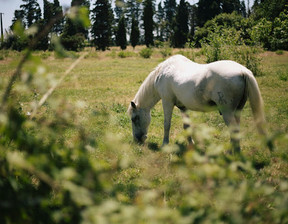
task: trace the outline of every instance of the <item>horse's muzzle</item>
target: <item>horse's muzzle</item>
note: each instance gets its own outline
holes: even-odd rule
[[[147,135],[143,135],[139,136],[135,135],[134,137],[134,141],[139,144],[143,144],[147,138]]]

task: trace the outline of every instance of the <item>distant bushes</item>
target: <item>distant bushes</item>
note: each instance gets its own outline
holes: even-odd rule
[[[255,76],[258,76],[262,74],[260,67],[260,59],[258,56],[260,49],[259,47],[250,47],[245,44],[242,39],[240,32],[232,28],[225,28],[217,27],[213,32],[209,32],[206,38],[201,41],[201,45],[205,56],[207,57],[206,62],[208,63],[220,60],[233,60],[245,66],[252,71]]]
[[[235,12],[228,14],[224,13],[217,16],[214,19],[207,21],[203,27],[197,29],[193,38],[196,47],[201,47],[201,42],[206,39],[211,33],[216,32],[220,30],[234,30],[237,34],[238,39],[243,44],[251,46],[260,46],[266,49],[271,50],[278,50],[276,49],[288,50],[288,11],[284,10],[279,16],[274,19],[274,21],[270,21],[264,18],[259,20],[255,22],[252,17],[250,18],[244,18],[240,15]]]
[[[79,51],[83,50],[83,49],[85,45],[84,40],[85,42],[85,38],[83,34],[77,33],[76,35],[70,36],[62,36],[61,38],[61,42],[63,46],[66,50],[70,50]]]
[[[144,48],[140,51],[139,55],[144,58],[150,58],[153,52],[153,49],[151,48]]]

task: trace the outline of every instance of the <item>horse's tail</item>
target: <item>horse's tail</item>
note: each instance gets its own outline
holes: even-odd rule
[[[259,87],[255,78],[250,70],[248,70],[244,72],[244,76],[246,83],[246,93],[248,96],[250,104],[254,118],[258,131],[261,135],[267,136],[266,127],[266,121],[264,111],[264,105],[262,97],[260,91]]]

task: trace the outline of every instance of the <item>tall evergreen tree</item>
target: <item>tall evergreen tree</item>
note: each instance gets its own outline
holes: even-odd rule
[[[154,31],[154,23],[153,19],[154,13],[153,0],[144,0],[143,5],[144,3],[143,18],[144,31],[145,45],[148,47],[153,46],[154,44],[153,29]]]
[[[62,8],[59,4],[59,2],[58,0],[54,0],[54,3],[51,2],[47,0],[43,0],[43,7],[44,11],[43,16],[44,14],[43,23],[39,25],[44,27],[43,28],[49,24],[52,19],[56,19],[49,33],[47,33],[47,35],[41,39],[42,44],[42,49],[46,50],[47,49],[48,49],[49,38],[51,38],[51,34],[52,32],[58,34],[63,30],[63,13]]]
[[[12,20],[12,24],[10,28],[12,31],[13,29],[13,28],[16,22],[19,21],[21,22],[23,27],[26,27],[25,20],[25,14],[23,10],[15,10],[14,12],[14,16]]]
[[[174,47],[181,48],[185,47],[187,40],[189,30],[188,25],[188,21],[189,15],[187,2],[184,0],[180,0],[179,7],[178,5],[177,12],[175,21],[174,34],[172,40],[172,44]]]
[[[88,29],[83,27],[83,25],[77,20],[72,21],[69,17],[68,19],[67,17],[66,22],[64,29],[64,33],[66,33],[71,36],[73,35],[80,34],[84,35],[86,39],[87,37],[88,39]],[[90,1],[88,0],[72,0],[71,5],[71,7],[86,7],[89,11],[90,5]],[[77,18],[77,15],[76,16]]]
[[[194,5],[189,5],[190,10],[189,8],[189,10],[190,14],[189,12],[190,20],[190,35],[189,33],[190,38],[194,38],[192,37],[194,36],[197,24],[197,17],[196,19],[197,13],[197,7],[194,3]]]
[[[241,15],[245,18],[249,17],[248,16],[249,7],[247,11],[246,6],[244,0],[242,0],[240,3],[241,7],[240,5],[240,10],[239,11]]]
[[[54,2],[53,3],[47,0],[43,0],[44,16],[44,23],[46,24],[53,18],[57,18],[57,20],[54,24],[51,31],[57,34],[60,34],[63,30],[63,23],[64,23],[62,7],[60,5],[59,0],[54,0]]]
[[[221,13],[231,13],[235,11],[239,13],[241,12],[241,4],[239,0],[220,0]]]
[[[206,21],[210,20],[216,16],[217,15],[221,13],[220,1],[218,0],[199,0],[197,10],[197,25],[201,27],[206,23]]]
[[[41,20],[41,9],[37,1],[38,0],[22,0],[25,4],[20,5],[21,10],[23,11],[24,17],[25,18],[23,18],[25,22],[23,23],[27,26],[25,27],[29,27],[32,25],[36,23],[40,20]]]
[[[252,9],[253,13],[252,14],[253,18],[257,20],[261,18],[265,18],[270,21],[272,21],[277,17],[281,14],[280,13],[284,11],[285,9],[288,10],[288,0],[255,0]]]
[[[53,16],[57,16],[59,18],[55,23],[53,27],[53,32],[59,35],[60,34],[62,33],[64,24],[63,11],[62,7],[60,5],[59,0],[54,0],[53,7]]]
[[[66,21],[61,38],[61,41],[64,47],[69,50],[78,50],[83,48],[84,46],[84,42],[88,37],[88,29],[84,27],[81,21],[79,20],[73,20],[69,18],[66,18]],[[73,7],[85,7],[89,10],[90,5],[90,1],[88,0],[72,0],[71,5]],[[76,19],[79,16],[80,15],[76,15]],[[75,14],[79,13],[77,10]]]
[[[157,39],[161,41],[164,41],[164,34],[167,23],[166,23],[165,19],[164,15],[165,17],[164,8],[162,6],[162,2],[159,2],[158,7],[156,14],[156,23],[157,35]]]
[[[92,19],[93,23],[91,32],[92,34],[93,39],[93,43],[95,46],[97,50],[105,50],[109,47],[111,43],[112,31],[113,18],[113,14],[109,0],[97,0],[94,5],[94,9],[92,11]]]
[[[176,15],[177,6],[176,4],[176,0],[165,0],[164,3],[164,8],[166,24],[165,35],[165,40],[169,40],[171,37],[173,29],[174,19]]]
[[[43,12],[44,17],[42,23],[41,22],[40,27],[41,29],[45,27],[51,20],[54,17],[53,12],[53,3],[52,3],[47,0],[43,0],[43,8],[44,14]],[[46,34],[46,35],[41,38],[41,47],[43,50],[47,50],[48,48],[49,37],[49,33]]]
[[[116,19],[116,23],[119,23],[120,18],[126,13],[126,4],[125,0],[115,0],[115,4],[114,11],[116,16],[115,21]]]
[[[44,17],[44,21],[46,24],[52,19],[54,15],[53,11],[54,11],[53,7],[53,3],[52,3],[47,0],[43,0]]]
[[[135,20],[140,21],[141,17],[140,18],[141,10],[141,0],[127,0],[126,5],[126,15],[127,29],[128,33],[130,33],[132,28],[132,20],[134,16]]]
[[[119,21],[117,30],[116,41],[117,45],[120,46],[121,49],[124,50],[127,48],[127,43],[126,32],[125,17],[123,14]]]
[[[132,22],[131,29],[130,42],[133,48],[136,48],[134,47],[138,44],[140,35],[139,27],[138,22],[135,18],[136,17],[132,16]]]
[[[201,27],[209,20],[210,20],[216,16],[221,13],[231,13],[235,11],[239,13],[243,13],[240,11],[243,10],[240,0],[199,0],[197,10],[197,25]]]

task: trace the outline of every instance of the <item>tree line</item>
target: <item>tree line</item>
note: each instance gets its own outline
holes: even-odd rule
[[[11,29],[2,47],[18,50],[24,49],[28,44],[30,39],[28,35],[20,37],[15,30],[20,27],[26,30],[36,25],[40,31],[53,19],[57,18],[49,33],[37,44],[36,48],[42,50],[53,49],[52,36],[59,37],[61,44],[68,50],[79,50],[88,45],[93,46],[98,50],[105,50],[112,46],[119,46],[124,50],[129,43],[134,47],[140,44],[144,44],[148,47],[162,45],[165,41],[172,47],[183,48],[188,43],[200,47],[201,41],[208,37],[209,32],[215,32],[215,26],[226,26],[231,27],[241,32],[241,38],[245,38],[245,43],[261,45],[268,49],[288,49],[288,15],[287,11],[288,5],[288,0],[255,0],[251,8],[242,0],[199,0],[197,4],[191,5],[185,0],[180,0],[178,4],[175,0],[163,0],[156,4],[155,0],[115,0],[112,7],[110,0],[96,0],[91,2],[87,0],[72,0],[70,10],[76,11],[68,14],[77,17],[82,12],[88,13],[91,25],[85,27],[81,21],[73,20],[65,14],[58,0],[49,1],[43,0],[43,17],[37,0],[22,0],[23,4],[14,13]]]

